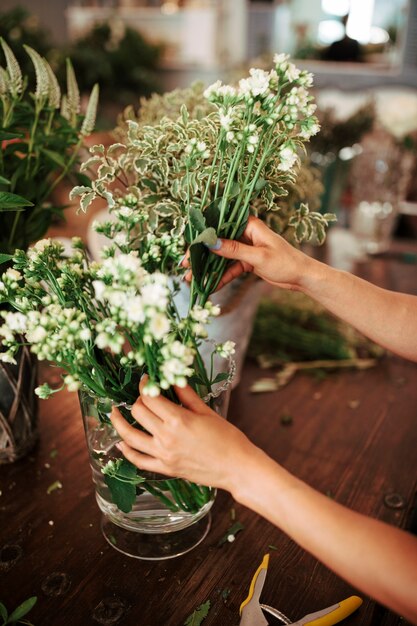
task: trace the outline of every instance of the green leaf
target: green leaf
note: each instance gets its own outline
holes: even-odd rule
[[[223,373],[219,373],[212,382],[212,384],[215,384],[223,381],[229,378],[229,374],[224,372]]]
[[[0,210],[21,210],[25,207],[34,206],[33,203],[19,195],[8,192],[2,191],[0,193]]]
[[[265,179],[261,178],[259,178],[255,184],[255,189],[256,191],[260,191],[266,186],[267,182]]]
[[[0,184],[10,184],[11,181],[8,179],[2,176],[0,176]]]
[[[141,178],[140,181],[140,183],[154,192],[157,192],[157,186],[155,182],[151,179],[145,178]]]
[[[205,218],[203,214],[200,209],[191,208],[189,213],[190,217],[190,222],[192,226],[198,233],[202,233],[207,227]]]
[[[7,624],[8,612],[4,604],[2,603],[0,603],[0,616],[3,620],[5,624],[6,622]]]
[[[27,599],[15,609],[8,619],[8,623],[17,622],[31,610],[37,601],[37,597],[35,596]]]
[[[208,615],[211,607],[210,599],[203,604],[198,607],[185,621],[184,626],[200,626]]]
[[[12,139],[19,138],[24,138],[25,135],[22,133],[9,132],[2,130],[0,130],[0,141],[4,141],[2,140],[8,141]]]
[[[187,108],[185,104],[182,104],[180,109],[180,113],[182,118],[183,123],[185,126],[188,122],[189,118],[189,114]]]
[[[192,271],[198,287],[201,287],[204,275],[205,263],[208,258],[210,253],[208,249],[204,244],[200,243],[193,243],[190,247],[190,256]]]
[[[58,153],[54,151],[46,149],[42,149],[41,152],[45,154],[50,160],[58,165],[64,169],[65,169],[66,165],[66,163],[61,154]]]
[[[207,227],[214,227],[217,231],[220,215],[220,211],[219,207],[221,202],[221,198],[217,198],[211,202],[205,210],[204,215]]]
[[[206,244],[208,246],[215,246],[217,239],[217,234],[214,228],[210,227],[204,230],[193,240],[192,245],[200,243]]]
[[[231,187],[230,191],[228,195],[229,200],[237,196],[240,192],[240,185],[238,182],[234,182]]]
[[[5,263],[13,259],[13,255],[6,254],[4,253],[0,253],[0,265]]]
[[[136,488],[134,484],[127,482],[123,482],[116,478],[106,475],[105,474],[104,480],[109,489],[113,503],[124,513],[129,513],[132,509],[136,496]]]
[[[150,204],[154,205],[157,202],[162,199],[162,195],[160,194],[151,194],[151,195],[143,197],[143,202],[148,205]]]

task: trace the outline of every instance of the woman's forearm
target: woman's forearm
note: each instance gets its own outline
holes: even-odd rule
[[[258,513],[280,528],[302,547],[351,584],[413,622],[417,623],[417,539],[405,532],[350,510],[316,491],[287,472],[261,451],[257,451],[245,465],[245,476],[236,478],[236,487],[232,492],[236,500]]]
[[[403,357],[413,360],[417,360],[417,296],[398,293],[380,288],[361,279],[349,273],[332,268],[311,258],[304,266],[305,270],[300,278],[300,287],[303,292],[317,301],[334,314],[350,324],[375,342]]]

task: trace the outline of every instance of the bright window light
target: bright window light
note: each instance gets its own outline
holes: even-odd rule
[[[321,5],[322,3],[322,11],[327,14],[338,16],[340,17],[348,14],[350,6],[350,0],[322,0]]]
[[[327,45],[332,43],[343,38],[344,34],[344,26],[340,21],[336,20],[324,20],[319,23],[318,28],[318,38],[320,43]]]
[[[347,25],[347,35],[363,44],[369,43],[371,34],[371,30],[374,7],[374,0],[351,0],[350,9]]]

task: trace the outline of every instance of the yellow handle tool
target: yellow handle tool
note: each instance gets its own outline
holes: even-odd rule
[[[332,606],[320,611],[307,615],[299,621],[294,622],[292,626],[331,626],[338,623],[350,615],[362,605],[362,600],[356,596],[352,596]]]

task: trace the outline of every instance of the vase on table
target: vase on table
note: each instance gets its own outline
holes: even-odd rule
[[[94,397],[84,392],[80,392],[80,402],[97,503],[102,513],[101,529],[105,538],[112,547],[129,556],[147,560],[161,560],[176,557],[191,550],[203,541],[209,531],[211,523],[210,510],[215,500],[216,490],[209,487],[198,485],[182,479],[174,479],[148,472],[142,472],[127,463],[126,480],[130,480],[130,474],[132,470],[144,479],[131,489],[135,489],[132,505],[124,506],[123,498],[116,503],[109,479],[102,471],[110,463],[123,460],[121,452],[115,447],[120,438],[108,419],[113,405],[110,400]],[[228,401],[229,391],[224,384],[218,396],[210,398],[210,406],[225,417]],[[127,418],[129,413],[129,407],[125,405],[116,405]]]
[[[0,362],[0,464],[9,463],[16,461],[26,455],[33,447],[38,439],[38,402],[34,390],[37,384],[37,359],[30,352],[28,346],[23,346],[16,355],[17,364]]]

